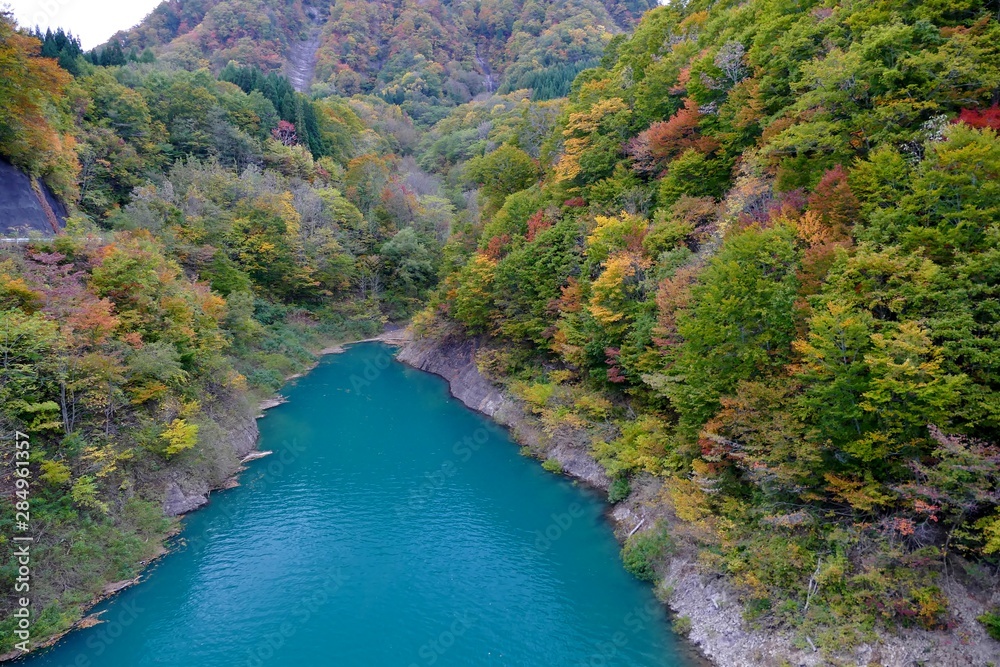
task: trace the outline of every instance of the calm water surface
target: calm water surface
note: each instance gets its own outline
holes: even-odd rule
[[[585,666],[691,667],[697,663],[669,630],[668,620],[648,589],[624,571],[599,499],[522,457],[504,432],[450,398],[444,381],[394,362],[387,347],[365,344],[326,360],[312,373],[284,390],[290,401],[261,419],[262,448],[276,453],[251,465],[240,488],[213,495],[211,505],[189,517],[175,550],[147,573],[143,582],[103,606],[105,624],[71,634],[50,651],[21,663],[18,667],[146,667],[258,667]]]

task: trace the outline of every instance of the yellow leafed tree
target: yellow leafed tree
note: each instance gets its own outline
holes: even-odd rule
[[[161,436],[167,443],[166,454],[171,457],[193,448],[197,443],[197,438],[199,429],[197,425],[188,423],[185,419],[174,419]]]

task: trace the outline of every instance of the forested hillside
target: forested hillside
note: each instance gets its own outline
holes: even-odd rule
[[[491,132],[499,148],[467,163],[465,174],[480,183],[484,222],[465,242],[467,261],[448,276],[418,324],[430,336],[450,335],[454,322],[481,341],[479,368],[524,400],[553,440],[582,439],[613,479],[612,500],[623,500],[631,487],[656,488],[677,548],[693,549],[704,571],[724,573],[741,596],[746,619],[763,627],[784,627],[829,651],[871,638],[880,627],[919,627],[948,633],[960,619],[944,590],[958,580],[990,597],[1000,556],[1000,272],[1000,111],[1000,31],[996,2],[702,2],[694,0],[650,11],[631,37],[613,39],[600,65],[577,76],[554,132],[540,142],[526,129]],[[642,577],[657,578],[667,549],[662,525],[626,545],[626,562]],[[457,114],[427,134],[426,166],[460,162],[463,130]],[[1000,618],[994,610],[980,619],[997,638]]]
[[[464,103],[483,92],[508,92],[530,87],[538,100],[564,96],[577,72],[596,64],[612,36],[630,28],[641,14],[657,4],[652,0],[487,0],[465,3],[430,0],[339,0],[335,2],[270,0],[221,0],[214,2],[165,2],[141,26],[117,36],[107,48],[121,46],[126,52],[153,47],[167,61],[189,69],[207,66],[218,72],[231,61],[269,71],[280,70],[291,55],[291,47],[319,29],[318,66],[314,83],[321,94],[347,95],[376,93],[391,103],[400,105],[418,124],[428,125],[442,118],[448,107]]]
[[[479,370],[520,399],[550,439],[581,443],[610,476],[612,502],[643,503],[651,520],[625,544],[625,565],[643,579],[661,578],[672,552],[732,587],[750,627],[787,630],[798,644],[831,653],[905,628],[925,630],[959,646],[986,647],[985,631],[1000,639],[1000,447],[1000,6],[993,0],[840,3],[822,0],[694,0],[657,3],[584,0],[380,1],[170,0],[141,24],[88,55],[66,33],[30,34],[0,18],[0,156],[45,182],[71,207],[67,233],[0,252],[0,422],[33,434],[35,570],[52,574],[38,582],[36,637],[68,628],[105,583],[133,576],[170,527],[161,512],[164,484],[182,475],[218,482],[232,462],[223,444],[232,426],[326,344],[412,317],[420,336],[476,338]],[[317,33],[320,45],[314,86],[301,95],[283,75],[291,48]],[[974,598],[980,622],[961,615],[949,594],[957,587]],[[0,582],[16,577],[9,543],[0,542]],[[4,503],[0,534],[9,534],[13,515]],[[12,635],[1,622],[0,654]]]

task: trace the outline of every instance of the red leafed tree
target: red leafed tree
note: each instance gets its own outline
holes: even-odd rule
[[[627,152],[634,161],[634,168],[638,171],[651,174],[662,170],[669,161],[690,149],[707,154],[719,149],[719,143],[713,138],[704,136],[700,133],[699,124],[701,116],[697,103],[692,98],[686,98],[684,107],[668,120],[654,124],[628,143]]]
[[[551,311],[555,313],[578,313],[582,311],[584,299],[582,289],[577,279],[573,277],[569,277],[566,284],[561,290],[561,296],[553,302]]]
[[[114,312],[114,305],[110,300],[96,297],[86,286],[86,272],[79,267],[66,261],[66,256],[59,253],[32,253],[30,257],[33,269],[31,276],[44,296],[45,303],[43,311],[60,322],[64,340],[71,350],[90,350],[102,345],[121,323]]]
[[[808,199],[808,209],[818,214],[821,221],[829,229],[834,240],[841,240],[848,237],[860,210],[860,204],[850,188],[847,172],[840,164],[825,173],[814,191]]]
[[[962,109],[958,117],[954,122],[960,122],[973,127],[983,129],[990,128],[1000,132],[1000,105],[994,105],[984,110],[970,109]]]
[[[526,237],[528,241],[532,241],[538,233],[554,225],[553,221],[545,212],[540,210],[531,216],[528,221],[528,229]]]
[[[610,347],[605,349],[606,359],[606,363],[608,367],[607,376],[610,382],[618,384],[626,382],[627,378],[624,374],[619,364],[620,349]]]
[[[497,261],[504,256],[511,241],[511,234],[504,234],[502,235],[493,237],[489,241],[486,248],[482,253],[491,260]]]
[[[295,124],[282,120],[272,132],[274,138],[286,146],[292,146],[298,143]]]

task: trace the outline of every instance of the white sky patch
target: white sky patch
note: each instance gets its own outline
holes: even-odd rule
[[[43,31],[47,28],[55,29],[60,27],[80,38],[84,49],[89,50],[105,42],[116,32],[130,28],[140,23],[162,0],[0,0],[0,6],[11,10],[21,28],[33,28],[38,25]]]

